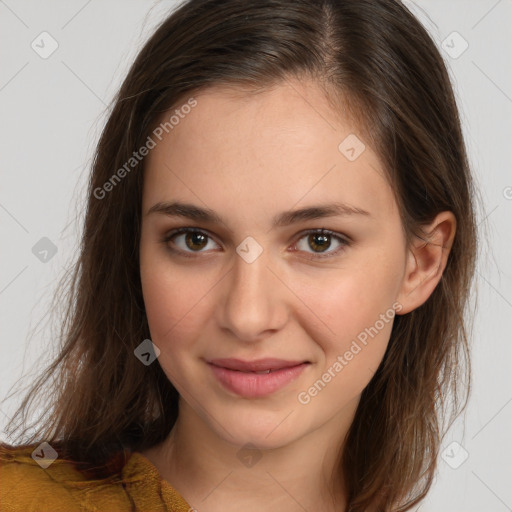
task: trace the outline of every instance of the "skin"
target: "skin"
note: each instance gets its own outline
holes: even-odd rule
[[[442,212],[427,228],[432,243],[417,240],[408,248],[394,196],[378,157],[367,142],[365,152],[351,162],[337,148],[348,135],[359,131],[331,107],[315,82],[291,80],[253,96],[218,86],[194,96],[198,103],[147,155],[142,207],[143,214],[140,250],[140,267],[144,298],[153,343],[160,349],[159,364],[181,395],[179,419],[166,441],[142,453],[191,505],[201,512],[345,510],[345,491],[339,477],[331,485],[338,455],[362,393],[384,356],[392,326],[391,320],[306,404],[299,403],[298,394],[309,389],[349,348],[357,336],[398,303],[402,315],[423,304],[440,280],[455,231],[455,220],[451,212]],[[244,398],[224,389],[204,360],[228,357],[250,360],[266,357],[311,361],[299,377],[272,395],[260,398]],[[272,218],[282,211],[329,203],[335,200],[367,211],[369,215],[356,214],[308,220],[284,227],[272,227]],[[216,225],[147,211],[159,201],[182,201],[215,210],[225,221]],[[350,238],[351,244],[343,246],[332,236],[323,250],[304,233],[305,229],[325,228]],[[235,250],[250,235],[264,250],[252,263],[247,263]],[[202,246],[181,233],[172,241],[161,241],[173,229],[189,225],[208,235]],[[257,461],[249,466],[241,461],[245,444],[252,443]],[[170,248],[190,254],[191,259],[172,252]],[[332,257],[309,259],[325,253]]]

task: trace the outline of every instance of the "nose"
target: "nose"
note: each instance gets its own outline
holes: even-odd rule
[[[236,253],[233,266],[224,280],[223,299],[218,302],[218,317],[224,330],[229,330],[233,336],[242,341],[249,342],[257,341],[272,335],[284,327],[289,315],[289,302],[291,292],[283,282],[283,277],[279,275],[278,265],[272,262],[265,249],[256,259],[245,258]]]

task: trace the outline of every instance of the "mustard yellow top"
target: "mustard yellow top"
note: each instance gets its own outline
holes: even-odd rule
[[[0,444],[0,512],[73,512],[77,511],[102,512],[188,512],[193,510],[176,490],[166,481],[162,479],[155,466],[144,456],[136,451],[131,453],[121,472],[112,477],[91,480],[70,461],[57,458],[45,469],[31,456],[37,446],[13,448]]]

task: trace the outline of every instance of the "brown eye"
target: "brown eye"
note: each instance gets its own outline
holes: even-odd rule
[[[330,257],[337,254],[350,244],[349,240],[338,234],[324,229],[320,229],[316,230],[311,230],[304,233],[297,243],[296,246],[299,250],[313,255],[312,258]],[[334,250],[329,250],[333,244],[333,239],[335,247]],[[305,243],[300,244],[303,239],[305,239]]]
[[[317,229],[305,232],[294,246],[294,251],[304,252],[310,255],[308,259],[320,259],[335,256],[349,246],[352,241],[343,235],[323,229]],[[210,243],[214,245],[211,249],[219,246],[209,234],[196,228],[188,227],[182,227],[174,230],[164,237],[162,242],[166,244],[171,251],[185,257],[193,257],[204,252],[211,252],[207,250]],[[334,243],[334,250],[330,250]]]
[[[164,243],[172,242],[172,244],[178,248],[176,249],[172,248],[172,251],[184,253],[184,256],[196,252],[194,253],[206,252],[202,250],[208,247],[209,242],[215,243],[208,234],[200,230],[193,228],[178,228],[167,235],[164,239]]]

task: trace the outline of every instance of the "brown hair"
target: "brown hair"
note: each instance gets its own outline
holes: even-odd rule
[[[432,483],[441,439],[446,429],[443,419],[453,420],[466,404],[469,382],[468,337],[465,325],[474,268],[476,240],[472,183],[456,103],[444,61],[421,23],[397,0],[189,0],[173,11],[141,49],[117,95],[96,151],[88,189],[87,209],[79,257],[60,298],[67,303],[57,356],[27,394],[12,421],[32,403],[45,382],[51,382],[51,412],[29,441],[46,440],[71,459],[100,465],[122,450],[141,450],[163,441],[178,418],[178,394],[158,363],[145,366],[134,356],[134,349],[150,335],[142,295],[139,268],[139,247],[144,160],[100,199],[97,192],[146,140],[162,113],[201,90],[219,84],[259,91],[293,77],[310,77],[325,88],[326,98],[357,123],[362,137],[381,157],[394,188],[407,237],[422,236],[421,226],[442,211],[451,210],[457,219],[457,231],[443,276],[428,300],[413,312],[395,318],[388,348],[381,364],[363,394],[339,463],[339,478],[345,478],[350,512],[378,509],[407,511],[424,497]]]

